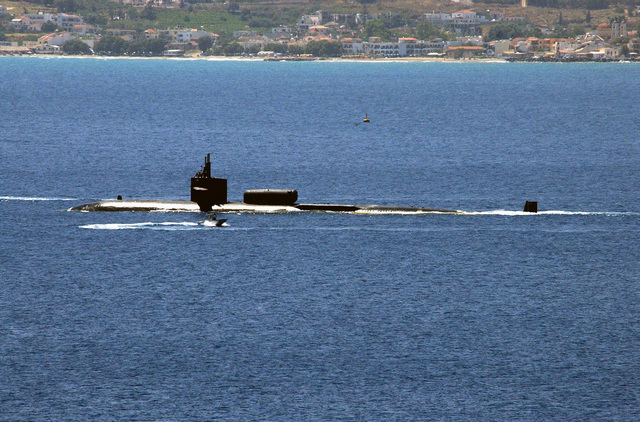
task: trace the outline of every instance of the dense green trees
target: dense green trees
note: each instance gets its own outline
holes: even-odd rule
[[[156,14],[153,8],[153,7],[152,3],[148,3],[143,9],[140,13],[140,18],[147,20],[155,20],[156,18]]]
[[[213,38],[209,36],[203,36],[205,37],[200,37],[198,40],[198,45],[199,49],[203,52],[205,52],[211,48],[213,46],[214,42]]]
[[[398,28],[403,27],[407,25],[407,22],[404,17],[400,14],[394,14],[388,18],[383,20],[384,23],[387,28]]]
[[[294,55],[309,54],[318,57],[340,57],[343,53],[341,42],[329,41],[311,41],[306,46],[294,45],[286,46],[288,45],[277,43],[272,43],[268,44],[264,47],[264,51],[272,51],[279,54],[296,56]],[[216,45],[208,51],[208,54],[216,55],[235,56],[246,54],[257,54],[261,49],[257,46],[251,46],[244,48],[236,42],[231,42],[227,44]]]
[[[608,8],[612,4],[617,4],[612,0],[528,0],[528,4],[531,6],[556,8],[579,9],[595,10]]]
[[[630,50],[629,47],[625,44],[626,45],[622,45],[620,49],[620,55],[624,56],[625,57],[629,55],[630,54]]]
[[[251,45],[244,48],[244,53],[246,54],[253,55],[257,55],[260,51],[260,46],[256,45]]]
[[[55,31],[60,29],[55,23],[51,21],[48,21],[43,23],[41,29],[43,33],[50,33],[55,32]]]
[[[572,26],[571,27],[565,28],[558,27],[554,28],[554,32],[553,36],[557,38],[575,38],[580,35],[584,35],[586,32],[583,26]]]
[[[487,41],[497,40],[502,39],[508,39],[516,37],[520,37],[525,35],[525,29],[522,27],[514,23],[508,23],[506,24],[499,24],[491,26],[488,32],[487,37]]]
[[[619,0],[528,0],[527,2],[529,6],[544,7],[567,9],[583,9],[592,10],[605,9],[612,5],[617,5]],[[488,4],[520,4],[520,0],[490,0],[485,2]],[[632,2],[636,0],[628,0]]]
[[[144,40],[137,40],[131,43],[129,43],[127,52],[131,55],[149,55],[158,56],[162,55],[165,49],[166,45],[166,41],[159,39],[146,39]]]
[[[304,47],[297,45],[292,45],[288,46],[288,53],[293,56],[300,55],[305,53]]]
[[[274,43],[268,43],[264,48],[265,51],[272,51],[275,53],[284,54],[288,52],[288,49],[286,44]]]
[[[382,20],[374,20],[376,21],[367,22],[364,26],[362,33],[362,38],[366,40],[370,37],[378,37],[385,41],[390,41],[394,38],[392,34],[388,28],[387,28]]]
[[[332,41],[322,40],[324,41],[312,41],[307,44],[305,48],[305,52],[312,55],[316,57],[339,57],[342,55],[343,51],[341,43]]]
[[[128,51],[128,45],[129,43],[120,37],[111,35],[108,35],[103,37],[95,44],[94,49],[95,52],[101,54],[122,55]]]
[[[55,0],[54,5],[59,12],[66,13],[74,13],[81,9],[84,6],[82,2],[75,0]]]
[[[423,40],[429,40],[435,38],[440,38],[445,39],[447,38],[445,33],[437,28],[431,23],[423,20],[418,23],[415,29],[415,35],[418,39]]]
[[[115,55],[117,56],[126,54],[135,55],[151,55],[158,56],[163,54],[166,46],[166,41],[161,39],[151,39],[137,40],[133,42],[129,42],[117,36],[108,36],[101,37],[100,41],[95,44],[94,51],[99,54]]]
[[[242,54],[244,52],[244,48],[239,44],[236,42],[231,42],[226,46],[222,49],[222,53],[226,56],[234,56]]]
[[[83,54],[92,54],[92,51],[89,45],[77,39],[66,41],[62,47],[63,52],[74,55]]]

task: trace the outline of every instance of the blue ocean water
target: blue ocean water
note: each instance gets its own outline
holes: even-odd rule
[[[634,82],[640,77],[640,67],[632,64],[376,63],[319,62],[301,63],[163,60],[0,58],[0,420],[637,420],[640,416],[640,235],[640,118]],[[422,206],[470,211],[469,215],[229,214],[229,227],[214,229],[195,224],[204,217],[196,213],[66,213],[69,207],[122,194],[125,198],[189,199],[189,180],[211,151],[214,175],[229,178],[229,199],[240,200],[245,189],[297,188],[301,201]],[[529,216],[521,212],[525,200],[538,200],[541,213]],[[366,112],[373,122],[360,124]]]

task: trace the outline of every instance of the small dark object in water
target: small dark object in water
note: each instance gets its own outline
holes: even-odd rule
[[[118,199],[119,201],[123,199],[121,195],[118,195],[117,197],[117,201]]]
[[[535,201],[526,201],[524,208],[524,212],[537,213],[538,211],[538,203]]]

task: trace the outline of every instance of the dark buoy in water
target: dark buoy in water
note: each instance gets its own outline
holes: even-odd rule
[[[367,113],[365,113],[365,118],[363,120],[364,123],[368,123],[370,122],[370,118],[369,120]]]
[[[535,201],[526,201],[524,208],[524,212],[537,213],[538,211],[538,203]]]

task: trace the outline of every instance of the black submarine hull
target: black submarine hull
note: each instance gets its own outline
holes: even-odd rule
[[[285,189],[259,189],[249,190],[244,193],[243,202],[228,202],[227,195],[227,179],[211,177],[211,161],[210,154],[206,154],[203,166],[191,180],[191,201],[141,200],[123,200],[120,195],[116,200],[105,200],[72,207],[68,211],[141,211],[188,212],[204,212],[269,213],[302,212],[350,213],[363,214],[424,214],[429,213],[466,214],[462,211],[433,208],[398,206],[333,204],[329,203],[297,203],[298,195],[297,190]],[[527,201],[524,211],[530,213],[538,213],[537,202]]]
[[[417,207],[366,205],[324,204],[285,204],[281,205],[273,204],[254,204],[242,202],[229,202],[222,204],[212,205],[212,210],[217,212],[242,213],[271,213],[304,212],[356,213],[369,214],[412,214],[437,213],[460,214],[462,211]],[[202,212],[200,206],[195,201],[176,201],[135,199],[137,200],[104,200],[81,205],[70,208],[69,211],[92,212],[136,211],[141,212]]]
[[[265,204],[254,204],[243,202],[230,202],[223,204],[212,205],[210,211],[225,213],[254,213],[258,214],[303,212],[312,213],[341,213],[364,214],[473,214],[473,212],[465,211],[434,208],[378,205],[357,205],[322,203],[296,203],[288,205]],[[119,211],[138,212],[203,212],[200,205],[196,202],[184,200],[150,200],[141,199],[127,200],[116,199],[93,202],[70,208],[66,211],[87,212],[115,212]],[[537,213],[537,202],[534,209],[531,205],[525,208],[524,213]]]

